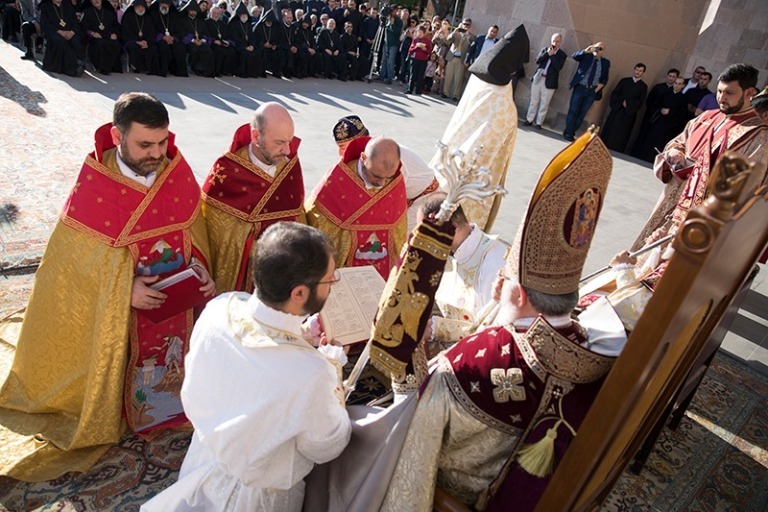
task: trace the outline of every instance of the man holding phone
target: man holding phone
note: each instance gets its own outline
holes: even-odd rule
[[[468,51],[471,44],[474,40],[475,36],[470,30],[472,23],[471,19],[467,18],[448,36],[447,41],[450,46],[449,51],[446,55],[447,62],[442,97],[446,98],[450,98],[457,102],[463,91],[463,86],[465,74],[467,66],[465,62]]]
[[[536,129],[541,129],[554,93],[558,87],[559,74],[567,60],[567,54],[561,49],[562,35],[556,32],[551,38],[549,46],[542,48],[536,59],[537,69],[532,79],[530,104],[526,117],[525,126],[531,126],[535,123]]]
[[[602,95],[601,91],[607,84],[610,66],[610,61],[603,57],[606,45],[602,42],[598,42],[574,53],[571,57],[580,64],[570,83],[572,94],[566,120],[566,125],[563,136],[566,141],[574,141],[576,132],[580,127],[589,109],[594,101],[601,99]]]

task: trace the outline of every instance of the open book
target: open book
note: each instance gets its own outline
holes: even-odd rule
[[[342,280],[335,284],[320,314],[323,327],[329,340],[335,340],[344,345],[362,341],[367,341],[370,336],[374,317],[386,283],[375,268],[370,266],[338,268]]]

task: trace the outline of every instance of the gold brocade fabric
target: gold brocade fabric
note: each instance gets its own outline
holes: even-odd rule
[[[452,495],[469,505],[473,505],[501,469],[518,438],[492,428],[474,418],[453,398],[443,373],[437,369],[420,400],[402,449],[383,504],[380,510],[384,512],[427,512],[431,511],[434,497],[435,483]]]
[[[504,185],[517,134],[517,113],[511,85],[499,86],[485,82],[475,76],[471,76],[462,97],[442,137],[441,141],[453,149],[461,149],[466,154],[471,154],[470,149],[482,146],[482,150],[476,161],[477,166],[487,167],[491,173],[490,185]],[[502,197],[498,195],[493,199],[476,200],[468,199],[462,200],[461,204],[469,222],[477,224],[483,231],[490,232]],[[434,168],[440,158],[439,150],[429,163]],[[442,176],[437,176],[442,189],[446,189],[446,183]]]
[[[210,267],[214,270],[212,275],[216,284],[216,294],[234,291],[242,259],[243,252],[246,240],[251,231],[254,227],[258,229],[258,225],[244,221],[207,204],[203,202],[202,209],[202,214],[205,219],[209,236],[211,260]]]
[[[4,382],[0,394],[0,474],[27,481],[46,481],[71,471],[86,472],[120,438],[127,426],[122,414],[125,373],[129,356],[129,327],[130,303],[135,264],[129,248],[112,248],[58,221],[52,234],[35,278],[35,285],[26,311],[0,320],[0,381]],[[209,254],[206,227],[201,215],[190,226],[193,244],[207,260]],[[111,170],[117,169],[113,152],[106,152],[104,162]]]
[[[125,428],[121,415],[123,383],[128,354],[128,334],[131,288],[134,274],[132,258],[128,249],[113,249],[58,222],[52,235],[36,277],[36,281],[18,341],[3,337],[2,344],[16,344],[15,356],[9,352],[4,357],[13,356],[13,363],[0,395],[0,474],[27,481],[42,481],[55,478],[68,471],[87,471],[113,443],[118,441]],[[12,323],[14,319],[5,319],[3,326]]]
[[[354,232],[343,229],[323,215],[318,208],[308,204],[309,208],[306,213],[306,218],[307,224],[324,232],[330,239],[334,248],[335,253],[334,258],[336,266],[340,268],[347,266],[347,257],[352,251],[353,238]],[[396,247],[399,253],[400,248],[405,244],[407,237],[407,226],[406,222],[400,222],[390,230],[394,236],[390,247]]]

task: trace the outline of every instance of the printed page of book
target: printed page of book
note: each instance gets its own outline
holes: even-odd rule
[[[335,284],[320,315],[325,332],[328,337],[344,345],[368,340],[378,304],[386,283],[375,268],[370,266],[338,268],[342,280]]]

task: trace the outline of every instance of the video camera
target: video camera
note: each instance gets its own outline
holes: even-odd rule
[[[393,10],[390,4],[382,4],[379,11],[379,15],[380,19],[384,20],[389,18]]]

